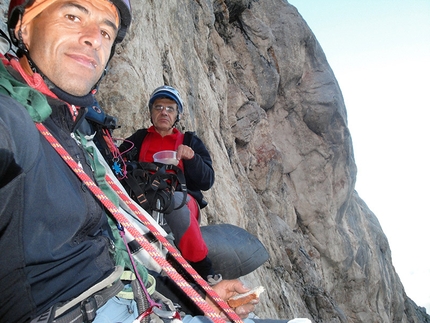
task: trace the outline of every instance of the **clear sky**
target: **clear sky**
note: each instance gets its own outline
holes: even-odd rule
[[[392,0],[288,0],[295,6],[311,28],[322,47],[335,74],[343,94],[348,114],[348,124],[353,140],[355,159],[358,169],[356,191],[377,217],[389,241],[394,265],[408,295],[418,306],[426,307],[428,315],[430,312],[430,154],[430,0],[412,0],[408,1]]]

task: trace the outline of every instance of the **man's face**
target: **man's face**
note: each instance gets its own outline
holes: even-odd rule
[[[152,122],[157,131],[162,132],[167,132],[171,130],[176,120],[177,114],[178,114],[177,105],[175,101],[165,98],[161,98],[163,99],[158,99],[154,101],[151,111],[151,116]]]
[[[43,11],[26,25],[21,26],[23,40],[29,50],[30,56],[41,71],[45,75],[58,87],[64,91],[76,96],[82,96],[88,94],[101,76],[108,61],[113,43],[117,34],[116,17],[117,13],[113,11],[111,7],[105,6],[103,1],[96,1],[94,5],[91,0],[58,0]]]

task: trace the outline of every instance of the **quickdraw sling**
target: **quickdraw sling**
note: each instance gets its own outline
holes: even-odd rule
[[[210,319],[217,323],[225,323],[225,320],[217,313],[209,305],[193,288],[188,282],[160,253],[130,222],[120,211],[117,207],[83,170],[70,155],[52,135],[44,125],[36,122],[36,127],[78,177],[91,191],[101,202],[117,221],[121,227],[128,231],[134,238],[153,258],[163,269],[166,273]],[[225,301],[221,299],[208,283],[194,270],[182,256],[177,249],[172,246],[153,225],[149,222],[141,211],[134,205],[132,200],[125,194],[121,190],[110,177],[106,174],[106,180],[117,193],[122,200],[132,209],[142,222],[147,227],[169,252],[170,254],[196,282],[211,298],[232,322],[241,323],[241,320],[238,316],[228,305]]]

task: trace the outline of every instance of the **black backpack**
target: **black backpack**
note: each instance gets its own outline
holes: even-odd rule
[[[174,165],[167,165],[159,163],[140,162],[135,161],[131,162],[127,162],[127,171],[126,175],[121,181],[128,194],[143,208],[148,212],[156,211],[165,214],[170,214],[173,210],[181,208],[185,204],[187,196],[187,189],[184,175],[181,169]],[[175,191],[183,192],[183,199],[180,205],[175,208],[174,197]]]

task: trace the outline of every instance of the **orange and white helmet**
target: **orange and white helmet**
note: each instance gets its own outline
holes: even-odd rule
[[[11,0],[9,5],[8,16],[8,28],[9,34],[13,44],[19,48],[25,51],[25,48],[20,48],[24,45],[16,38],[15,32],[15,28],[18,22],[24,14],[26,9],[32,6],[35,0]],[[130,0],[105,0],[110,2],[115,5],[119,13],[120,19],[120,24],[117,36],[115,40],[115,44],[119,43],[123,40],[130,25],[132,20],[132,14],[131,9]]]

